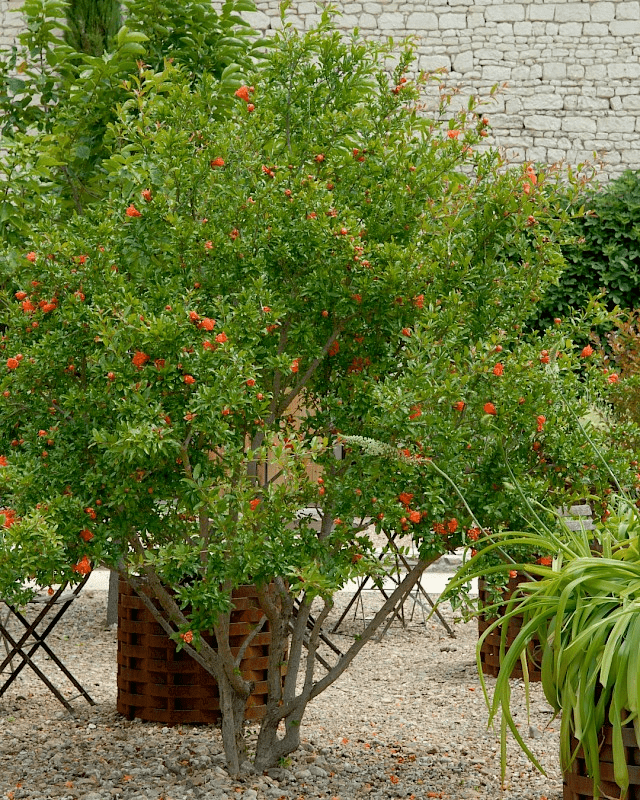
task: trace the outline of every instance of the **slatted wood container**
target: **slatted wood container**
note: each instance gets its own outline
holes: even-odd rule
[[[119,585],[118,609],[117,690],[117,711],[129,719],[160,722],[170,726],[185,723],[216,723],[220,717],[218,688],[215,679],[183,650],[177,652],[175,642],[168,637],[131,586],[121,579]],[[246,720],[260,720],[266,712],[268,655],[271,635],[266,625],[248,647],[240,668],[245,678],[255,681],[254,693],[247,699]],[[231,651],[236,654],[252,627],[263,618],[254,586],[242,586],[234,591],[230,630]],[[215,639],[212,635],[203,637],[215,648]]]
[[[486,675],[497,677],[500,669],[500,654],[501,628],[499,626],[486,637],[481,648],[481,662],[482,672]],[[530,643],[529,647],[528,668],[528,677],[530,681],[541,681],[541,646],[537,639]],[[519,614],[509,620],[506,639],[506,648],[511,645],[520,631],[522,624],[522,618]],[[503,593],[506,603],[520,584],[530,579],[520,574],[510,579]],[[483,634],[496,617],[506,612],[506,606],[500,606],[497,610],[497,615],[490,618],[480,615],[478,619],[479,636]],[[481,606],[490,603],[485,582],[480,580],[478,586]],[[518,662],[510,676],[514,678],[524,678],[521,663]]]
[[[600,751],[600,797],[617,800],[640,800],[640,751],[638,747],[633,726],[622,727],[623,743],[625,750],[630,782],[628,794],[623,794],[621,789],[617,786],[614,777],[612,742],[612,728],[608,724],[603,727],[601,733],[602,743]],[[563,800],[591,800],[595,797],[592,777],[588,777],[582,750],[580,750],[569,770],[564,773],[563,792]],[[571,746],[572,752],[577,746],[577,740],[571,739]]]

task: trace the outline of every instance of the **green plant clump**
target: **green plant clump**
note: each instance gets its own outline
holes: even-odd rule
[[[478,669],[490,712],[490,722],[501,714],[503,776],[505,767],[505,735],[508,728],[528,756],[540,768],[535,756],[527,746],[512,716],[510,708],[511,690],[509,678],[519,660],[526,672],[527,645],[537,637],[542,647],[541,681],[546,699],[561,717],[560,738],[560,756],[562,768],[568,770],[579,748],[583,748],[588,774],[593,780],[594,798],[601,797],[600,753],[602,726],[612,725],[612,744],[615,782],[624,794],[630,786],[622,728],[631,725],[640,744],[640,521],[637,508],[620,499],[615,512],[594,531],[570,531],[559,517],[555,531],[543,526],[533,533],[504,532],[491,537],[490,547],[498,551],[513,541],[548,554],[550,564],[516,564],[514,568],[523,570],[536,579],[522,584],[506,605],[507,611],[484,632],[478,644]],[[503,643],[500,668],[493,695],[490,700],[480,666],[480,652],[484,639],[496,628],[500,629]],[[519,633],[509,648],[504,645],[510,620],[521,615],[523,620]],[[473,558],[463,569],[457,580],[466,580],[480,571]]]

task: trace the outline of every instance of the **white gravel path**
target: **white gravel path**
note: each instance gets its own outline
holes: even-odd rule
[[[521,683],[513,682],[520,727],[547,771],[546,777],[538,773],[513,744],[509,749],[507,782],[501,790],[498,734],[486,729],[487,714],[475,666],[476,625],[455,625],[456,638],[452,640],[434,618],[425,625],[421,612],[404,628],[395,622],[380,642],[365,647],[350,671],[310,706],[302,728],[303,746],[285,764],[266,775],[248,775],[242,780],[231,780],[225,771],[218,729],[187,725],[170,729],[156,724],[127,721],[116,714],[116,631],[105,627],[106,591],[85,589],[53,634],[49,643],[98,702],[91,708],[82,700],[73,701],[78,713],[72,718],[27,668],[0,701],[0,798],[38,800],[187,800],[360,800],[425,800],[430,797],[451,800],[561,800],[562,789],[558,763],[558,721],[553,721],[539,686],[532,686],[531,719],[527,720]],[[349,617],[335,641],[346,646],[363,626],[361,618]],[[379,604],[379,594],[367,593],[365,616],[371,615]],[[46,671],[58,682],[57,670],[40,656]],[[340,594],[335,614],[346,604],[348,593]]]

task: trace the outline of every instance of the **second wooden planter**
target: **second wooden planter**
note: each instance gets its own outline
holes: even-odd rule
[[[214,677],[184,651],[177,652],[176,643],[167,636],[136,592],[127,582],[120,580],[118,602],[117,711],[129,719],[137,718],[172,725],[187,723],[215,723],[220,717],[218,688]],[[241,663],[240,668],[244,678],[255,681],[255,688],[247,703],[245,717],[249,720],[261,719],[266,712],[268,655],[271,635],[266,627],[254,638]],[[255,586],[242,586],[234,590],[230,629],[230,641],[232,652],[237,653],[250,630],[262,617]],[[215,648],[215,637],[205,636],[206,641]]]
[[[481,658],[482,672],[486,675],[497,677],[500,670],[500,659],[501,627],[496,627],[487,637],[484,641],[481,648]],[[499,607],[492,617],[478,616],[478,622],[479,635],[483,634],[492,623],[502,614],[506,612],[506,603],[521,583],[529,580],[526,576],[518,575],[510,579],[503,592],[505,605]],[[536,639],[530,643],[528,650],[528,677],[530,681],[541,681],[541,647],[539,641]],[[513,642],[520,631],[522,624],[522,618],[519,614],[509,620],[506,638],[506,645],[507,649]],[[478,586],[481,606],[490,604],[486,585],[484,581],[480,580]],[[510,677],[519,678],[524,678],[521,663],[517,663]]]
[[[600,766],[600,799],[609,798],[613,800],[640,800],[640,754],[633,726],[622,727],[622,735],[629,775],[630,784],[628,793],[624,794],[615,781],[614,772],[612,742],[612,727],[607,724],[601,729]],[[569,769],[563,775],[563,800],[591,800],[595,797],[592,778],[587,775],[586,765],[581,749]],[[577,748],[577,740],[571,739],[572,752]]]

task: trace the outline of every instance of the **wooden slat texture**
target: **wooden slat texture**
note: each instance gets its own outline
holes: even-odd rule
[[[498,626],[484,641],[481,648],[481,667],[484,674],[497,677],[500,669],[500,652],[501,630]],[[540,667],[541,647],[538,640],[534,639],[528,647],[528,677],[530,681],[541,681]],[[506,644],[507,648],[512,644],[521,629],[522,617],[517,615],[510,620],[507,629]],[[504,592],[505,602],[509,600],[516,589],[521,583],[529,580],[525,576],[519,575],[514,578],[510,578]],[[489,603],[485,583],[480,579],[479,584],[479,595],[481,604]],[[481,615],[478,619],[478,626],[479,634],[483,633],[495,618],[485,619]],[[519,661],[511,674],[511,678],[524,678],[523,671]],[[504,608],[502,607],[497,609],[498,613]]]
[[[612,798],[616,800],[640,800],[640,762],[640,751],[638,747],[633,726],[623,727],[622,731],[626,761],[629,766],[629,774],[630,784],[628,794],[623,794],[614,779],[612,751],[611,747],[612,727],[607,724],[603,729],[601,737],[602,741],[600,753],[600,766],[601,778],[599,786],[601,798]],[[588,777],[586,765],[581,749],[569,769],[564,773],[563,800],[591,800],[595,797],[592,777]],[[575,750],[577,743],[572,737],[571,742],[571,751]]]
[[[164,632],[131,586],[121,579],[119,586],[118,619],[118,636],[117,711],[130,719],[136,718],[171,725],[194,723],[210,724],[219,721],[219,696],[215,679],[184,651],[176,652],[176,645]],[[268,655],[271,637],[267,625],[248,647],[241,665],[241,670],[246,679],[256,681],[255,689],[246,706],[246,720],[260,720],[266,712]],[[234,592],[234,603],[238,608],[232,611],[229,642],[235,656],[246,636],[262,617],[254,587],[244,585]],[[208,643],[215,647],[215,636],[205,636]]]

